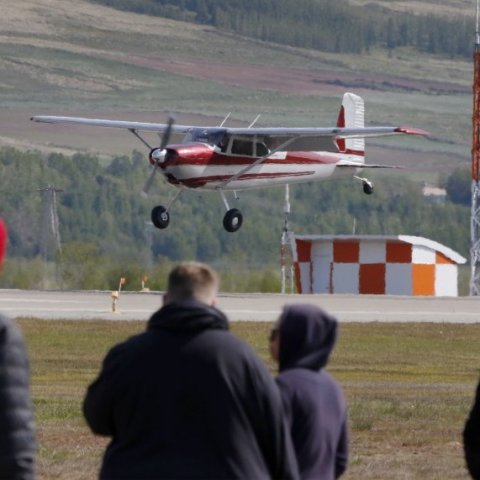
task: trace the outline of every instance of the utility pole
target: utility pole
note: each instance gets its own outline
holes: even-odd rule
[[[471,247],[470,251],[471,257],[471,269],[470,296],[476,296],[480,295],[480,204],[479,200],[480,194],[480,97],[480,44],[479,21],[479,0],[477,0],[476,7],[476,25],[474,51],[473,55],[474,67],[473,92],[473,109],[472,124],[473,128],[472,145],[472,174],[471,197]]]
[[[54,254],[61,251],[61,242],[59,228],[59,223],[57,207],[57,199],[56,194],[64,191],[57,188],[53,185],[48,185],[47,187],[38,189],[42,194],[43,207],[42,224],[41,247],[41,255],[45,262],[47,260],[52,246]]]
[[[281,292],[282,294],[294,292],[294,282],[292,252],[291,254],[290,239],[291,233],[289,229],[289,216],[291,211],[289,197],[289,187],[288,183],[285,187],[284,219],[284,225],[281,237]]]
[[[145,262],[145,266],[147,270],[150,270],[153,264],[153,255],[152,250],[153,242],[153,238],[155,227],[151,221],[144,221],[144,232],[146,239]]]

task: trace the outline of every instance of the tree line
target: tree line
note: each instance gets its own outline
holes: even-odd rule
[[[162,288],[163,282],[160,272],[179,260],[194,259],[211,263],[221,272],[225,289],[236,291],[279,291],[280,238],[284,224],[283,209],[284,191],[281,187],[240,192],[240,200],[230,199],[231,206],[237,206],[244,214],[244,225],[233,235],[222,228],[224,206],[217,192],[185,191],[172,208],[170,226],[164,230],[156,230],[150,223],[150,210],[156,204],[166,204],[175,190],[159,178],[152,195],[147,200],[139,194],[149,172],[148,161],[142,153],[117,157],[107,163],[94,156],[83,154],[68,155],[2,148],[0,152],[0,213],[9,227],[8,261],[0,278],[0,287],[41,287],[48,269],[51,287],[113,289],[121,276],[127,275],[129,282],[126,288],[139,289],[141,277],[150,277],[149,287]],[[430,203],[422,195],[420,185],[395,172],[378,178],[375,195],[363,195],[360,182],[344,176],[320,182],[291,186],[291,230],[298,234],[351,234],[355,223],[356,234],[404,234],[424,236],[440,242],[468,257],[469,248],[470,180],[467,167],[444,178],[449,197],[442,203]],[[44,239],[51,234],[51,222],[41,190],[49,185],[61,190],[56,198],[61,244],[61,252],[51,246],[45,251]]]
[[[99,3],[119,9],[213,26],[223,30],[260,40],[293,46],[337,53],[362,53],[376,47],[392,50],[401,47],[410,47],[423,53],[470,57],[472,53],[474,20],[459,16],[454,18],[404,12],[397,12],[374,4],[357,7],[344,0],[228,0],[152,0],[93,0]]]

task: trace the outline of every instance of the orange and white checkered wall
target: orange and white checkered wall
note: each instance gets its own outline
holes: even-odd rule
[[[297,289],[300,293],[341,293],[442,296],[458,296],[458,268],[455,262],[442,253],[426,246],[413,244],[398,240],[346,240],[342,239],[324,240],[308,240],[296,239],[297,261],[295,265]]]

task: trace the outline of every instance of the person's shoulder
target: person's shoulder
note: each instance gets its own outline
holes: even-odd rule
[[[0,329],[15,328],[16,328],[12,319],[6,315],[0,312]]]
[[[257,369],[264,369],[265,365],[263,361],[258,355],[250,344],[235,335],[228,330],[211,330],[204,332],[205,337],[212,354],[216,355],[220,355],[225,359],[229,359],[233,362],[238,362],[244,364],[248,364]]]
[[[0,339],[3,343],[8,342],[15,341],[19,342],[23,341],[23,337],[21,331],[15,323],[11,318],[4,314],[0,313]]]
[[[116,357],[120,355],[124,356],[129,354],[134,355],[138,350],[142,349],[145,344],[148,340],[147,332],[141,332],[126,339],[118,343],[113,345],[110,349],[107,355],[108,358]]]
[[[238,354],[244,354],[249,355],[254,353],[252,347],[245,341],[234,335],[230,330],[212,329],[203,332],[204,337],[210,343],[223,350],[234,352]]]
[[[319,388],[329,388],[341,391],[340,386],[336,379],[329,373],[323,369],[319,371],[303,368],[293,368],[281,371],[276,378],[278,384],[290,388],[298,388],[312,386],[316,386]]]

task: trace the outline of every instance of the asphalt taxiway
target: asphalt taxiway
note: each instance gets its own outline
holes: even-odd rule
[[[367,295],[296,295],[267,294],[219,294],[218,305],[232,321],[276,321],[284,305],[290,303],[311,303],[321,306],[335,315],[342,322],[417,322],[480,323],[480,297],[435,298],[431,297],[410,297]],[[33,291],[0,289],[0,311],[12,317],[33,317],[41,319],[53,319],[80,320],[97,319],[121,321],[126,320],[147,320],[153,312],[162,305],[162,292],[137,293],[133,292],[121,292],[113,313],[111,292],[101,291]]]

